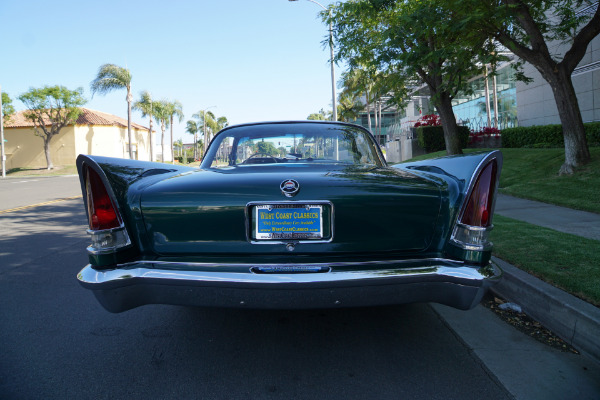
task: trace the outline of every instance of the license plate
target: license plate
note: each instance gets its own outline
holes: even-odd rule
[[[302,240],[309,239],[323,239],[323,206],[310,204],[277,204],[275,205],[256,205],[254,209],[255,214],[256,228],[255,236],[256,240],[263,240],[292,239]]]

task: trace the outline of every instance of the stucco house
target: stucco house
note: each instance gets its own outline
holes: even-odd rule
[[[79,154],[87,154],[123,158],[129,158],[128,147],[127,120],[104,112],[83,108],[76,122],[63,128],[58,135],[54,136],[50,144],[51,156],[54,165],[74,165],[76,158]],[[43,139],[35,135],[33,123],[24,117],[24,111],[20,111],[11,116],[10,120],[4,125],[6,160],[6,166],[8,170],[21,167],[38,168],[46,167]],[[150,134],[149,129],[136,123],[131,123],[132,137],[133,158],[140,160],[150,160]]]

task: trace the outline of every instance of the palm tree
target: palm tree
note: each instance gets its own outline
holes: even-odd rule
[[[142,117],[149,117],[150,143],[150,161],[154,161],[154,144],[152,128],[153,118],[153,105],[151,95],[148,91],[144,91],[140,93],[140,100],[136,101],[133,105],[133,109],[137,110],[142,112]]]
[[[101,94],[105,94],[114,90],[117,90],[125,88],[127,92],[126,100],[128,104],[128,113],[127,111],[128,126],[129,158],[133,158],[132,152],[131,127],[131,111],[133,98],[131,92],[131,82],[132,78],[129,70],[125,68],[112,64],[104,64],[99,68],[97,76],[90,84],[92,93],[92,97],[97,92]]]
[[[202,110],[192,116],[194,118],[198,119],[202,127],[203,134],[204,140],[204,151],[206,151],[206,148],[210,142],[210,134],[215,132],[217,128],[217,123],[215,115],[210,111]]]
[[[174,142],[174,146],[176,146],[179,150],[178,154],[181,158],[182,156],[182,163],[184,163],[184,158],[186,157],[182,155],[183,147],[183,142],[181,138]]]
[[[169,127],[170,118],[171,116],[169,106],[169,102],[165,100],[161,100],[159,101],[153,102],[153,115],[157,123],[161,128],[161,162],[164,162],[164,149],[165,151],[164,142],[164,137],[165,129]]]
[[[173,122],[174,116],[177,116],[180,123],[184,119],[184,115],[182,111],[182,105],[179,101],[175,100],[175,101],[167,103],[167,111],[169,115],[170,121],[171,147],[171,151],[173,156],[172,158],[172,162],[174,165],[174,158],[173,137]]]
[[[228,121],[226,117],[222,116],[223,117],[219,117],[216,122],[217,122],[217,132],[225,128],[229,125]]]
[[[359,117],[360,113],[364,108],[364,106],[356,95],[344,89],[340,94],[338,101],[338,118],[340,121],[347,122],[355,120]]]
[[[194,140],[194,160],[198,160],[197,147],[197,134],[201,129],[201,125],[200,123],[193,120],[188,120],[186,123],[186,132],[193,135],[194,137],[193,142]]]

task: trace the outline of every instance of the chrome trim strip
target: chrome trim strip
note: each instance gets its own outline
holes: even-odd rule
[[[272,267],[299,266],[297,267],[308,266],[338,268],[345,267],[356,267],[360,266],[364,267],[385,266],[389,268],[396,266],[400,267],[404,265],[420,265],[416,268],[429,268],[433,265],[438,264],[451,264],[454,266],[465,266],[464,261],[454,260],[442,258],[430,258],[428,259],[414,259],[392,260],[370,261],[335,262],[325,263],[219,263],[197,262],[180,262],[152,260],[147,260],[117,264],[116,268],[126,269],[142,264],[169,267],[173,269],[177,269],[182,267],[187,268],[249,268],[257,266]]]
[[[335,212],[333,202],[326,200],[302,200],[300,201],[289,200],[285,201],[274,201],[252,202],[247,203],[245,207],[246,235],[247,241],[252,244],[271,245],[286,245],[291,243],[294,244],[311,244],[328,243],[332,242],[335,235],[334,230]],[[306,204],[313,205],[330,205],[330,226],[331,236],[329,239],[309,240],[299,240],[295,239],[285,240],[259,240],[259,241],[252,239],[251,235],[250,216],[250,208],[257,205],[293,205],[291,204],[306,205]]]

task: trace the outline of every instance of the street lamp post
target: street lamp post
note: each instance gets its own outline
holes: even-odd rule
[[[337,122],[337,102],[336,98],[335,77],[334,57],[333,36],[333,30],[331,16],[331,10],[329,10],[321,4],[316,1],[312,0],[306,0],[317,5],[329,12],[330,17],[329,30],[330,58],[331,56],[331,72],[332,94],[332,103],[333,107],[332,120]],[[299,0],[297,0],[287,0],[291,2]]]

